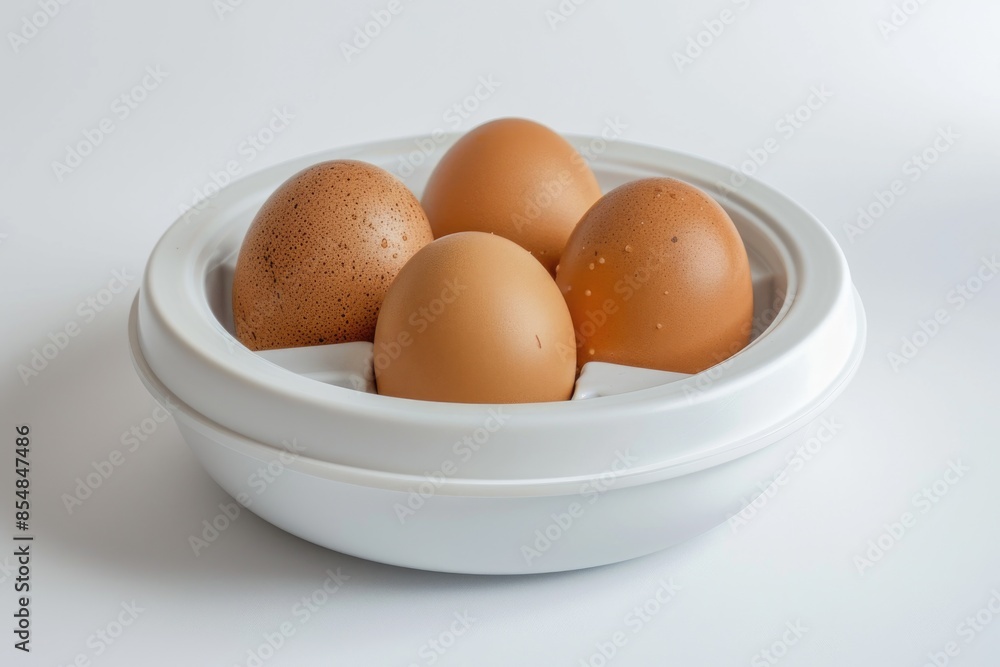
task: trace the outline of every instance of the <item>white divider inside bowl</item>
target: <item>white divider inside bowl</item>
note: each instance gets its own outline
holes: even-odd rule
[[[322,382],[369,393],[376,393],[373,364],[373,345],[369,342],[350,342],[345,343],[269,350],[258,352],[260,356],[288,370]]]
[[[257,353],[267,360],[288,370],[321,382],[369,393],[376,393],[373,363],[373,344],[368,342],[347,343],[268,350]],[[598,362],[590,362],[585,364],[577,381],[572,400],[579,400],[621,394],[662,385],[689,377],[691,375]],[[770,266],[755,253],[751,253],[754,299],[754,325],[752,337],[755,338],[770,325],[782,303],[783,296],[775,290],[775,278]],[[210,307],[222,326],[232,335],[234,334],[231,300],[232,280],[236,256],[234,252],[227,260],[221,262],[206,275],[206,290]]]
[[[259,353],[264,358],[292,372],[326,383],[376,394],[373,364],[373,346],[369,341],[264,351]],[[753,286],[754,310],[751,343],[769,328],[788,298],[784,264],[774,239],[750,221],[744,212],[726,202],[719,202],[724,205],[742,235],[749,256]],[[577,400],[616,395],[663,385],[690,377],[686,374],[639,368],[599,362],[585,363],[577,382],[572,399]],[[233,275],[244,228],[222,240],[214,252],[218,259],[205,275],[206,296],[210,307],[218,321],[230,335],[234,335],[231,299]]]
[[[579,400],[621,394],[662,385],[690,377],[688,374],[632,367],[603,362],[587,362],[582,368],[576,383],[572,399]]]

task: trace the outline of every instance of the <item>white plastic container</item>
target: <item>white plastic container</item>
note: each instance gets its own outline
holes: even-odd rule
[[[402,139],[309,156],[259,172],[224,189],[201,211],[172,225],[153,251],[130,319],[131,349],[138,373],[157,400],[171,403],[183,434],[214,479],[263,518],[310,541],[372,560],[426,569],[475,573],[519,573],[566,570],[615,562],[665,548],[722,522],[734,511],[732,490],[774,473],[783,458],[782,437],[815,417],[843,388],[859,364],[865,337],[864,313],[838,245],[820,223],[784,196],[753,180],[720,200],[738,227],[751,259],[758,333],[746,350],[694,377],[588,364],[571,402],[490,406],[415,401],[371,394],[370,375],[365,375],[368,350],[293,350],[274,355],[252,353],[232,338],[229,295],[236,252],[257,209],[282,181],[304,167],[329,158],[361,159],[391,169],[414,148],[415,139]],[[690,155],[615,142],[591,165],[605,191],[627,181],[652,175],[675,176],[717,195],[717,183],[729,183],[730,170]],[[248,483],[261,463],[281,467],[282,474],[260,495]],[[419,195],[433,165],[428,163],[405,181]],[[590,138],[568,137],[581,146]]]

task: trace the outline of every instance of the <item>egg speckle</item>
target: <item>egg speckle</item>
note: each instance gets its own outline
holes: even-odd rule
[[[749,260],[738,232],[725,210],[707,194],[689,184],[671,178],[649,178],[628,183],[604,195],[582,218],[565,246],[557,279],[573,317],[579,344],[594,360],[676,372],[697,373],[722,361],[746,346],[750,336],[753,302]],[[607,260],[599,273],[589,269],[594,251]],[[606,315],[596,324],[593,314],[598,303]]]
[[[407,259],[432,239],[429,225],[416,197],[391,174],[373,165],[355,161],[340,160],[321,163],[298,172],[281,185],[261,207],[244,238],[233,279],[233,312],[237,338],[252,350],[372,340],[379,308],[388,286]]]

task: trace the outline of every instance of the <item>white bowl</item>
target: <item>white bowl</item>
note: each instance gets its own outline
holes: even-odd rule
[[[290,174],[319,161],[338,158],[360,159],[391,169],[416,146],[414,138],[321,153],[270,168],[226,187],[201,212],[175,222],[152,252],[130,323],[132,352],[139,375],[158,401],[174,403],[180,428],[208,471],[231,494],[249,493],[250,509],[288,531],[340,551],[393,564],[455,572],[508,573],[566,570],[622,560],[669,546],[720,523],[734,509],[727,489],[759,479],[782,459],[782,445],[768,447],[818,414],[842,389],[860,362],[865,336],[865,316],[839,247],[820,222],[785,197],[753,179],[720,201],[738,226],[752,263],[758,333],[747,348],[714,368],[694,376],[654,375],[640,369],[590,367],[581,378],[576,400],[557,403],[490,406],[413,401],[366,393],[365,367],[307,370],[321,359],[340,358],[342,350],[292,352],[269,356],[253,353],[233,339],[229,297],[232,270],[242,237],[259,206]],[[604,190],[651,174],[675,176],[713,193],[719,183],[729,183],[731,170],[689,155],[615,142],[591,164]],[[585,504],[586,521],[576,521],[544,555],[530,560],[519,549],[575,502]],[[258,497],[250,480],[263,461],[282,466],[283,473]],[[406,182],[419,195],[433,164],[424,164]],[[412,516],[396,507],[414,503],[431,486],[430,496]],[[567,137],[579,146],[590,138]],[[607,395],[631,386],[646,388]],[[294,443],[294,457],[283,450]]]
[[[786,437],[789,428],[773,433],[774,444],[722,464],[649,481],[628,477],[626,464],[634,456],[625,442],[602,474],[584,478],[569,478],[534,482],[462,480],[368,470],[318,460],[298,454],[294,442],[281,449],[257,443],[211,421],[181,401],[159,382],[141,354],[137,332],[137,306],[134,302],[130,316],[130,342],[136,371],[155,399],[173,414],[180,431],[210,476],[243,506],[284,530],[319,545],[365,559],[411,568],[470,574],[526,574],[572,570],[618,562],[662,550],[713,528],[743,508],[739,501],[757,482],[770,479],[784,467],[796,441]]]

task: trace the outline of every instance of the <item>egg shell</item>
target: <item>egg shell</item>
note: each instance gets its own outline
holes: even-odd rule
[[[650,178],[627,183],[606,194],[582,218],[566,245],[556,279],[573,317],[580,364],[597,361],[683,373],[697,373],[726,359],[747,345],[751,330],[753,307],[752,284],[748,256],[737,229],[724,209],[710,196],[694,186],[672,178]]]
[[[444,155],[434,170],[421,198],[436,238],[459,231],[481,231],[495,233],[517,243],[533,254],[550,272],[554,271],[567,238],[582,215],[602,195],[599,186],[588,164],[568,142],[549,128],[529,120],[506,118],[486,123],[465,134]]]
[[[572,319],[551,275],[521,247],[499,236],[478,232],[462,232],[439,238],[419,251],[402,269],[385,298],[376,327],[374,363],[377,389],[380,394],[406,398],[463,403],[517,403],[568,400],[573,392],[576,366]]]
[[[433,239],[429,224],[417,198],[397,178],[379,167],[359,161],[339,160],[318,163],[292,176],[271,195],[254,218],[241,247],[235,270],[232,297],[236,336],[244,345],[254,350],[373,340],[380,305],[393,279],[409,258]]]

